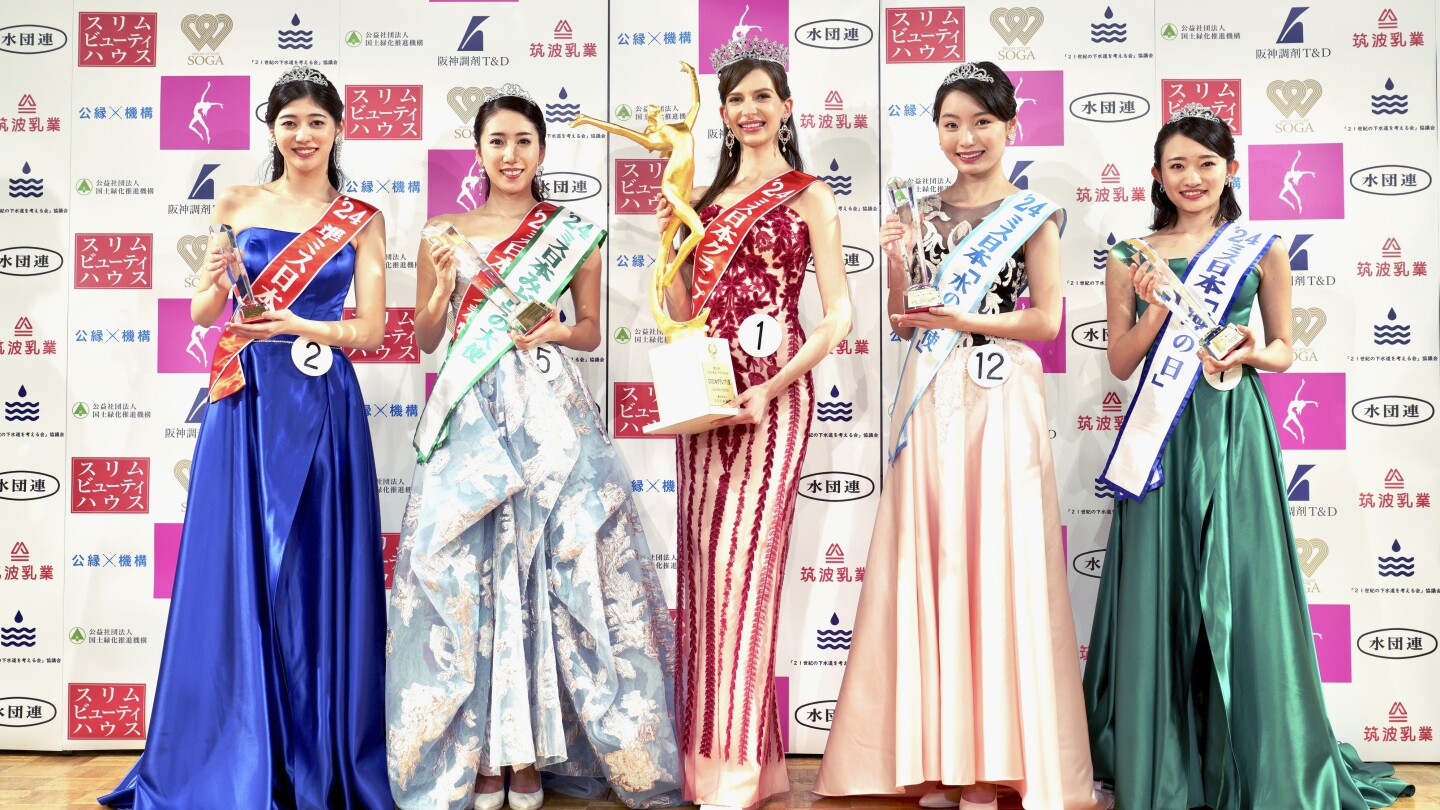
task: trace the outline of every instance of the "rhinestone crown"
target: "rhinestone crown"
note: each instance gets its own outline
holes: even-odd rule
[[[788,49],[786,45],[762,38],[729,39],[711,54],[710,59],[713,71],[717,73],[726,66],[745,59],[769,61],[785,66],[788,60]]]
[[[534,98],[530,94],[517,84],[513,83],[506,83],[498,87],[488,87],[482,88],[480,99],[481,106],[498,98],[508,96],[520,98],[535,104]]]
[[[1226,123],[1209,108],[1198,103],[1192,102],[1176,110],[1166,123],[1173,123],[1185,117],[1195,117],[1221,124]]]
[[[994,82],[994,77],[984,69],[971,62],[964,62],[952,70],[945,78],[941,84],[945,85],[968,80],[990,83]]]
[[[323,86],[329,86],[329,81],[325,76],[313,67],[305,66],[297,66],[288,70],[279,77],[275,84],[277,86],[293,82],[304,81]]]

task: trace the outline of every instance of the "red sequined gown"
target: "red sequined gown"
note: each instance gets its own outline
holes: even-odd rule
[[[746,807],[789,789],[774,686],[774,656],[781,587],[799,482],[813,413],[813,383],[808,373],[772,398],[760,424],[721,428],[677,439],[679,562],[677,712],[685,776],[685,798],[696,803]],[[710,334],[730,341],[738,391],[775,376],[804,343],[805,335],[798,318],[798,301],[811,253],[808,228],[797,212],[781,204],[757,221],[708,300]],[[739,347],[740,324],[754,313],[767,313],[779,322],[782,336],[778,351],[767,357],[752,357]],[[706,225],[722,211],[714,204],[699,212]]]

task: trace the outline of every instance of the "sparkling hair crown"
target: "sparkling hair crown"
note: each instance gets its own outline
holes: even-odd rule
[[[712,52],[710,59],[713,71],[717,73],[724,68],[738,61],[749,59],[773,62],[785,67],[788,60],[788,47],[784,44],[761,38],[742,38],[729,40]]]
[[[994,77],[983,68],[971,62],[964,62],[952,70],[945,78],[941,85],[947,85],[961,81],[979,81],[989,83],[994,83]]]
[[[1225,122],[1209,108],[1198,103],[1191,102],[1176,110],[1168,120],[1167,125],[1187,117],[1194,117],[1199,118],[1223,125]]]
[[[530,94],[517,84],[513,83],[506,83],[498,87],[488,87],[482,88],[479,105],[482,106],[496,99],[507,96],[520,98],[534,104],[535,100]]]
[[[279,86],[293,82],[304,81],[323,86],[329,86],[329,80],[321,73],[312,67],[306,66],[297,66],[288,70],[279,77],[274,86]]]

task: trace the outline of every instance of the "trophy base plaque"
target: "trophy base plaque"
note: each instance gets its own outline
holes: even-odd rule
[[[238,307],[239,311],[240,319],[242,323],[253,323],[264,320],[264,315],[268,310],[266,306],[262,304],[257,303],[250,305],[242,305]]]
[[[556,310],[536,300],[531,300],[521,305],[511,316],[515,325],[524,335],[528,335],[553,316]]]
[[[929,308],[943,306],[943,300],[938,288],[927,284],[922,284],[907,288],[903,294],[904,313],[909,314],[928,311]]]
[[[1245,341],[1245,335],[1233,324],[1225,324],[1204,335],[1202,339],[1202,344],[1214,360],[1221,360]]]
[[[689,337],[651,350],[649,354],[656,395],[658,420],[642,429],[647,434],[694,434],[711,429],[716,421],[738,413],[738,409],[727,404],[737,396],[728,342],[720,338],[706,337]]]

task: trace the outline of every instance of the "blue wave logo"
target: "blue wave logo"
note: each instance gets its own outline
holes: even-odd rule
[[[1387,313],[1387,319],[1391,324],[1376,324],[1373,329],[1374,341],[1376,345],[1409,345],[1411,341],[1410,325],[1394,323],[1397,319],[1397,315],[1393,307]]]
[[[299,28],[300,21],[297,13],[292,18],[291,24],[292,29],[288,30],[282,29],[277,32],[278,48],[283,49],[311,49],[313,45],[313,30],[303,30]]]
[[[833,629],[821,629],[816,632],[817,647],[822,650],[849,650],[851,645],[853,631],[840,629],[838,615],[833,613],[829,623]]]
[[[1109,250],[1115,245],[1117,241],[1113,232],[1108,234],[1107,239],[1107,244],[1105,248],[1093,250],[1093,265],[1095,270],[1100,271],[1105,269]]]
[[[1415,572],[1414,557],[1399,556],[1402,547],[1396,539],[1393,543],[1390,551],[1397,556],[1378,556],[1378,574],[1383,577],[1412,577]]]
[[[548,103],[544,105],[544,117],[547,124],[567,124],[580,113],[580,105],[576,103],[567,103],[568,91],[562,87],[559,94],[559,103]]]
[[[1094,483],[1094,496],[1099,499],[1115,499],[1115,493],[1108,483],[1097,477]]]
[[[36,629],[32,627],[23,627],[24,618],[21,612],[17,611],[14,617],[15,627],[0,628],[0,647],[36,647]]]
[[[833,159],[828,169],[835,174],[827,175],[819,175],[818,179],[830,186],[833,192],[838,196],[851,194],[853,187],[853,176],[838,174],[839,168],[838,159]]]
[[[26,401],[28,394],[26,388],[22,385],[18,390],[18,401],[5,401],[4,406],[4,417],[5,421],[17,422],[22,421],[38,421],[40,414],[39,402]]]
[[[8,193],[11,198],[20,198],[24,197],[37,198],[42,196],[44,180],[38,178],[20,177],[9,179]],[[22,175],[28,175],[32,172],[30,165],[26,162],[22,168]]]
[[[838,387],[833,385],[830,394],[831,400],[819,403],[816,407],[818,421],[825,422],[850,422],[853,418],[853,402],[840,401]]]
[[[1385,88],[1388,94],[1371,95],[1371,110],[1373,115],[1403,115],[1408,113],[1408,95],[1404,94],[1394,93],[1395,87],[1393,79],[1386,79]]]
[[[1091,42],[1096,43],[1124,43],[1128,37],[1128,26],[1124,23],[1112,22],[1114,15],[1112,8],[1107,7],[1104,13],[1105,23],[1092,23],[1090,27],[1091,31]]]

